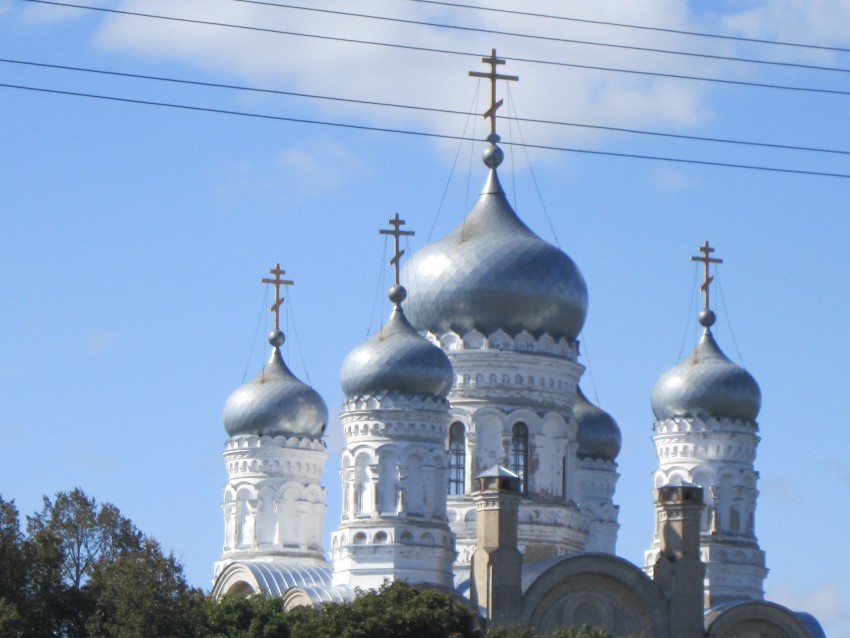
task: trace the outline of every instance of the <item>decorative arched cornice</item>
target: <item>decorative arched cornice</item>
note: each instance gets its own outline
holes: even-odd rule
[[[604,629],[620,634],[642,634],[646,636],[666,636],[668,624],[667,604],[661,592],[655,584],[642,570],[622,559],[608,554],[590,553],[569,556],[537,566],[533,564],[524,566],[524,592],[522,600],[522,625],[530,627],[541,633],[548,633],[558,628],[582,623],[583,618],[572,619],[568,617],[582,605],[590,606],[598,613]]]
[[[744,601],[720,604],[706,611],[705,620],[707,638],[734,638],[741,635],[764,635],[773,638],[825,638],[823,631],[818,623],[810,616],[806,615],[807,624],[801,616],[785,607],[774,603],[763,601]]]
[[[317,561],[298,563],[288,561],[246,560],[238,560],[232,562],[223,569],[216,579],[211,594],[215,600],[228,595],[243,595],[260,594],[280,597],[292,588],[331,587],[332,573],[330,568],[326,563]]]

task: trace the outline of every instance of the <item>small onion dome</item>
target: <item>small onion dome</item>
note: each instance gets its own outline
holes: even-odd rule
[[[710,417],[738,419],[754,422],[759,412],[761,401],[760,389],[753,376],[724,356],[707,326],[694,351],[682,361],[664,373],[657,381],[652,392],[652,409],[657,419],[681,417]]]
[[[284,337],[282,332],[275,330],[268,336],[273,349],[270,359],[258,375],[237,389],[228,397],[223,410],[223,423],[229,436],[250,435],[276,435],[319,438],[323,435],[328,419],[328,409],[323,399],[315,390],[298,379],[288,368],[282,358],[279,347],[283,344]]]
[[[494,167],[477,201],[463,222],[446,236],[416,252],[405,265],[403,279],[411,288],[411,296],[407,304],[407,312],[415,329],[439,334],[454,331],[462,335],[474,330],[488,336],[499,329],[513,336],[525,330],[537,337],[547,332],[554,339],[574,340],[582,329],[587,313],[588,295],[584,278],[571,258],[533,233],[510,207]],[[500,150],[493,144],[488,149]]]
[[[389,293],[395,306],[388,320],[376,334],[352,350],[344,360],[341,370],[341,386],[347,398],[388,394],[431,396],[446,399],[452,383],[452,367],[445,353],[418,333],[408,321],[400,305],[407,293],[402,286],[394,286]]]
[[[578,442],[577,457],[582,458],[600,459],[608,461],[614,461],[621,450],[622,439],[620,430],[615,420],[606,412],[589,401],[579,387],[574,407],[574,415],[578,425]]]

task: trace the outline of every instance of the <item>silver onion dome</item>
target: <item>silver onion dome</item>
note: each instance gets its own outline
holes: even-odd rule
[[[406,309],[411,322],[418,330],[441,334],[450,330],[463,334],[475,329],[487,336],[500,329],[514,337],[524,329],[537,337],[547,332],[552,338],[574,340],[581,331],[587,313],[588,295],[584,279],[575,263],[564,252],[540,238],[521,221],[508,202],[495,170],[501,158],[500,149],[492,143],[485,152],[485,162],[492,168],[487,181],[475,204],[463,222],[446,236],[416,252],[405,265],[402,278],[412,291]]]
[[[242,435],[276,435],[319,438],[323,435],[328,419],[328,409],[323,399],[315,390],[301,381],[288,369],[280,353],[280,347],[283,343],[283,333],[275,329],[268,337],[273,347],[272,355],[260,373],[255,377],[235,390],[228,398],[223,409],[223,420],[225,429],[230,437]]]
[[[577,457],[582,458],[602,459],[608,461],[614,461],[621,450],[622,439],[619,427],[615,420],[606,412],[589,401],[579,387],[574,407],[574,415],[578,425],[578,440]]]
[[[388,320],[376,334],[352,350],[346,357],[341,368],[341,386],[347,398],[388,394],[419,395],[446,398],[452,383],[452,366],[444,352],[419,334],[408,321],[400,305],[407,293],[402,286],[393,286],[389,296],[395,306]]]
[[[760,409],[761,401],[760,388],[751,374],[727,358],[719,347],[707,326],[693,352],[659,378],[652,391],[652,409],[657,419],[680,417],[710,417],[738,419],[754,422]],[[710,325],[714,319],[712,311],[704,311],[700,318],[701,323]]]

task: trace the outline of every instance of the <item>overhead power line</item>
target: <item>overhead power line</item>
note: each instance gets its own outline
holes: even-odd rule
[[[275,34],[355,44],[385,47],[413,51],[479,58],[481,52],[470,52],[374,41],[352,38],[305,33],[261,27],[177,17],[82,5],[51,0],[22,0],[33,3],[82,9],[114,14],[133,16],[192,24],[238,29]],[[795,91],[821,94],[850,95],[850,91],[812,87],[803,87],[698,76],[589,65],[550,60],[503,56],[507,60],[532,64],[655,77],[715,83],[736,86]]]
[[[524,33],[425,21],[321,8],[278,3],[265,0],[230,0],[233,2],[318,13],[421,26],[520,38],[617,49],[714,60],[832,72],[850,73],[850,69],[838,67],[815,65],[782,61],[776,61],[676,50],[584,40]]]
[[[204,81],[73,66],[4,58],[0,58],[0,63],[4,63],[42,68],[171,83],[193,86],[225,89],[363,105],[462,116],[478,116],[478,113],[448,109],[324,95]],[[678,139],[693,141],[768,148],[785,150],[850,155],[848,150],[832,149],[743,140],[697,136],[664,132],[535,118],[504,116],[504,119],[537,124],[561,126],[630,134]]]
[[[666,33],[698,37],[771,45],[810,49],[845,53],[850,52],[848,48],[784,41],[693,31],[662,27],[613,22],[523,11],[464,4],[437,0],[409,0],[418,3],[499,13],[580,23]]]
[[[79,97],[140,105],[179,109],[191,111],[247,117],[268,120],[317,125],[365,131],[409,135],[426,138],[434,138],[461,141],[480,141],[460,136],[354,124],[247,112],[120,97],[5,83],[0,83],[0,88],[4,88],[40,92],[49,94]],[[513,142],[501,142],[505,145],[551,151],[645,160],[758,171],[775,173],[850,179],[850,174],[732,163],[692,159],[617,152],[537,144],[520,144]]]

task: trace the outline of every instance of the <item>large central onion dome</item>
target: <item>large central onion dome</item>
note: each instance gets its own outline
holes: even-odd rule
[[[280,346],[284,341],[284,334],[276,329],[268,336],[274,351],[269,360],[258,375],[237,389],[228,398],[223,409],[223,420],[226,431],[230,437],[243,435],[272,436],[276,435],[306,437],[317,439],[323,435],[328,419],[328,411],[325,402],[315,390],[298,379],[287,367],[280,353]]]
[[[416,252],[405,265],[403,279],[412,291],[406,309],[411,322],[418,330],[439,334],[454,331],[462,335],[474,329],[487,336],[500,329],[514,337],[524,329],[538,337],[545,333],[556,339],[574,340],[580,332],[586,318],[588,299],[586,284],[577,266],[564,252],[541,239],[522,222],[508,202],[495,170],[502,152],[492,144],[485,153],[485,160],[492,169],[478,200],[462,223],[442,239]]]
[[[341,370],[341,386],[347,398],[391,394],[428,396],[445,399],[452,385],[452,366],[445,353],[419,334],[408,321],[400,305],[407,293],[402,286],[393,286],[390,292],[390,298],[395,305],[389,319],[375,335],[352,350],[344,360]]]
[[[574,414],[578,427],[578,446],[576,454],[580,458],[587,458],[614,461],[621,450],[622,438],[619,427],[614,419],[606,412],[589,401],[580,388],[577,388],[577,394],[574,406]]]
[[[657,420],[679,417],[709,417],[739,419],[754,422],[760,409],[761,401],[760,388],[751,374],[727,358],[719,347],[709,329],[715,314],[710,311],[704,311],[699,319],[706,328],[695,349],[688,357],[666,372],[657,380],[652,392],[652,408]]]

